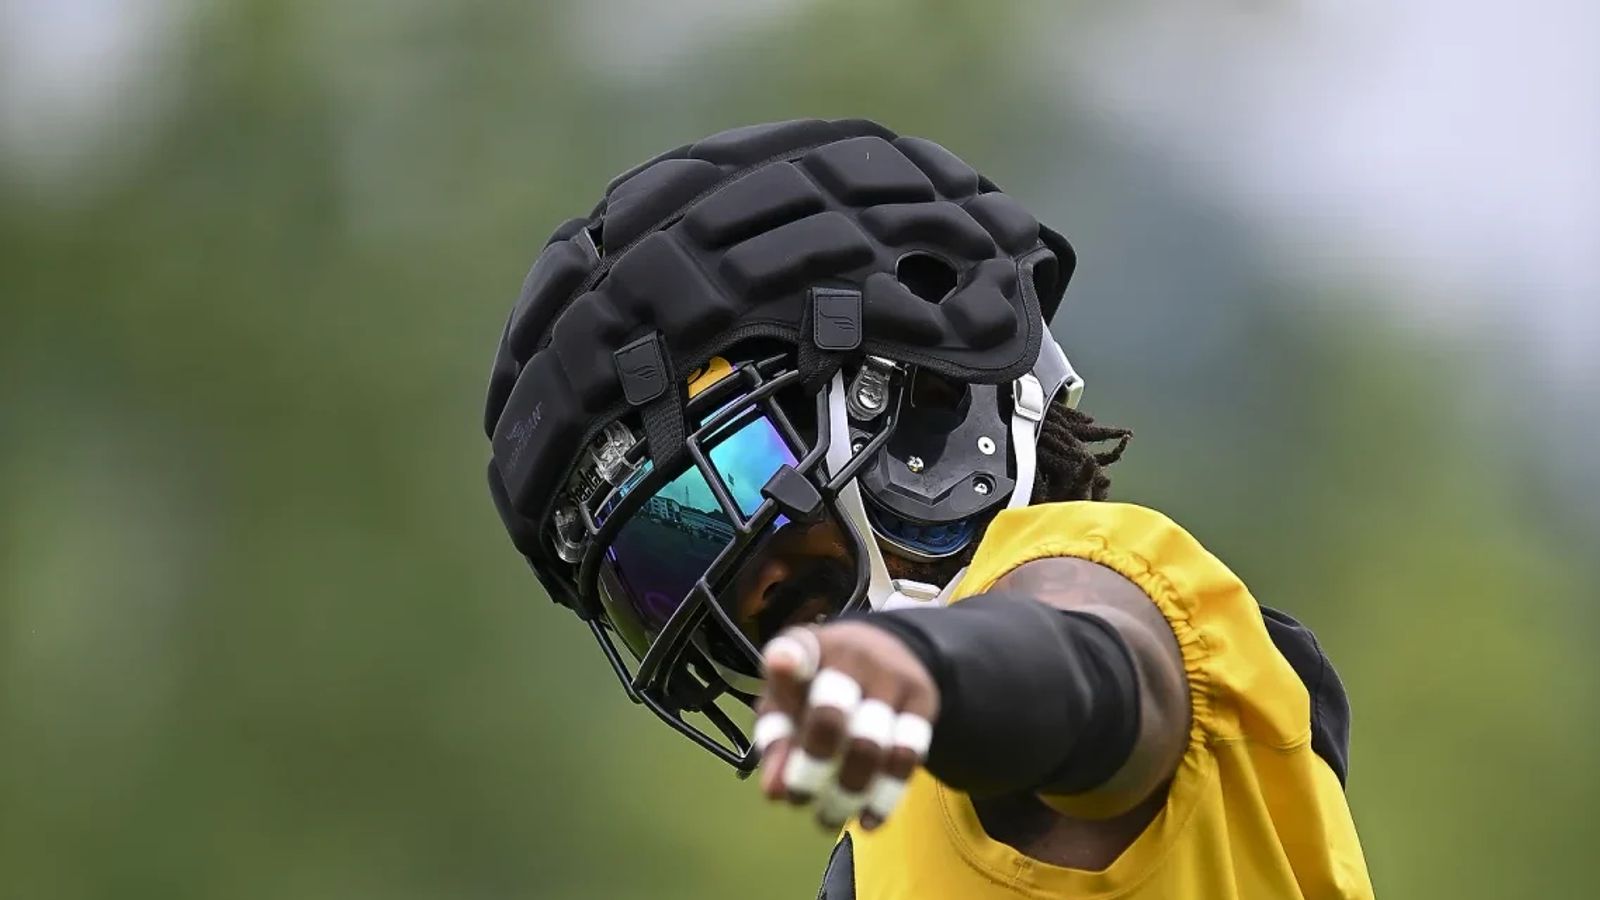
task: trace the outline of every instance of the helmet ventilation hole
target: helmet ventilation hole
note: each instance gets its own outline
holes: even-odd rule
[[[909,253],[901,257],[896,265],[896,276],[899,282],[920,298],[931,303],[938,303],[955,289],[957,282],[957,271],[951,264],[934,255],[920,251]]]

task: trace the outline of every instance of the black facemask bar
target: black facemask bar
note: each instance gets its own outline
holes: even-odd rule
[[[830,443],[828,390],[815,392],[816,439],[807,443],[776,398],[781,391],[800,388],[802,376],[783,355],[742,365],[688,402],[688,421],[707,416],[688,436],[686,449],[692,466],[697,467],[733,526],[734,536],[663,624],[636,665],[629,666],[630,649],[620,646],[599,594],[600,567],[608,547],[635,512],[682,471],[653,469],[639,478],[623,477],[620,486],[596,493],[578,509],[586,541],[575,582],[567,586],[578,598],[579,608],[631,700],[644,705],[673,728],[736,768],[743,778],[758,764],[747,734],[716,702],[728,696],[748,705],[753,698],[729,685],[694,639],[704,625],[715,628],[735,646],[754,672],[760,672],[760,653],[718,600],[784,509],[769,494],[749,516],[740,509],[708,456],[713,446],[755,416],[766,415],[798,460],[790,469],[807,480],[820,497],[823,514],[832,517],[855,560],[855,584],[840,612],[865,608],[870,577],[869,539],[839,505],[838,497],[865,462],[882,449],[894,427],[893,415],[885,416],[877,433],[856,449],[838,473],[823,471]],[[636,473],[648,455],[643,440],[628,451],[627,471]],[[715,734],[684,718],[684,712],[700,713],[712,724]]]

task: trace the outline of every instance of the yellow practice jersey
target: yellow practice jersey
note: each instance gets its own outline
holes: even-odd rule
[[[1183,656],[1194,711],[1190,739],[1163,808],[1139,837],[1103,872],[1047,865],[988,837],[969,798],[919,771],[891,820],[872,833],[849,826],[836,849],[821,896],[831,900],[987,900],[991,898],[1161,898],[1167,900],[1278,900],[1372,897],[1372,889],[1339,775],[1313,747],[1311,695],[1302,677],[1272,642],[1259,607],[1239,579],[1181,528],[1157,512],[1124,504],[1079,501],[1004,511],[993,521],[954,597],[980,594],[1013,568],[1041,557],[1077,557],[1105,565],[1141,586],[1171,624]],[[1072,810],[1070,798],[1052,798],[1053,805]]]

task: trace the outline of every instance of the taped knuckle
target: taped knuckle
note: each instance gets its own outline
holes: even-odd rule
[[[843,764],[845,771],[852,772],[857,769],[872,769],[876,767],[883,755],[883,748],[870,740],[862,738],[851,738],[846,747]]]
[[[845,722],[841,712],[833,708],[814,709],[807,720],[804,746],[815,755],[830,755],[839,745],[844,736]]]
[[[904,779],[909,778],[920,761],[916,753],[908,748],[902,747],[895,747],[885,757],[884,769],[887,773],[897,778]]]
[[[882,755],[881,749],[869,742],[854,738],[847,747],[838,780],[841,787],[848,791],[857,792],[864,790],[879,766]]]

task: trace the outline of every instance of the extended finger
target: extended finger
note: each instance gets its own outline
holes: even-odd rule
[[[804,707],[807,685],[817,673],[821,657],[820,643],[815,632],[811,628],[788,628],[766,644],[762,652],[762,659],[765,690],[764,695],[770,698],[776,707],[797,718]]]
[[[762,657],[765,678],[763,692],[756,709],[758,716],[752,739],[761,760],[759,780],[763,793],[770,799],[779,799],[786,795],[782,776],[795,730],[805,711],[806,693],[809,681],[816,671],[820,650],[815,634],[804,628],[795,628],[778,635],[764,647]]]
[[[892,706],[883,699],[870,698],[863,701],[855,710],[847,726],[847,738],[838,780],[840,788],[852,794],[864,791],[881,766],[892,742],[896,713]]]
[[[905,792],[907,784],[916,768],[926,756],[932,737],[932,718],[936,713],[936,704],[930,697],[914,691],[906,699],[902,710],[896,715],[889,748],[883,760],[881,769],[867,789],[866,805],[859,818],[863,827],[870,830],[876,827],[893,812]]]
[[[823,668],[814,678],[807,693],[807,707],[785,764],[785,781],[790,801],[797,804],[809,802],[823,786],[830,782],[836,770],[836,760],[843,742],[846,723],[861,700],[861,687],[855,678],[837,668]]]
[[[892,706],[880,697],[869,697],[858,705],[847,724],[845,746],[836,783],[823,791],[818,801],[817,819],[825,828],[837,828],[862,811],[869,799],[868,789],[881,766],[891,741],[896,714]]]

